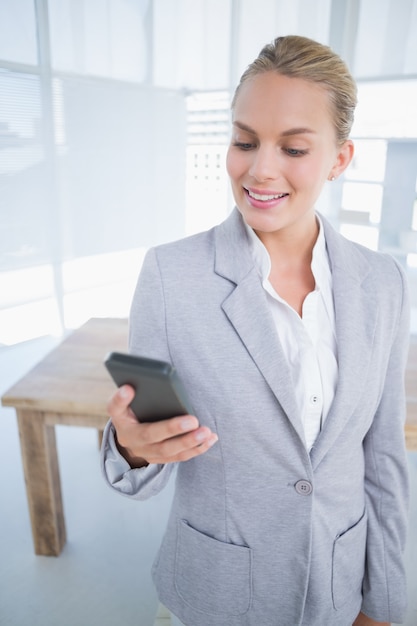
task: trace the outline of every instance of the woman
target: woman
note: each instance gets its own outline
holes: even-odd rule
[[[168,526],[153,572],[160,599],[186,626],[367,626],[403,620],[406,594],[403,561],[407,511],[407,472],[403,431],[404,411],[403,379],[408,340],[407,290],[403,273],[393,259],[345,240],[315,210],[314,205],[326,181],[339,177],[353,158],[353,145],[349,137],[356,100],[356,87],[343,61],[327,47],[305,38],[289,35],[265,47],[243,75],[232,102],[233,130],[226,164],[237,207],[225,222],[207,232],[148,251],[133,301],[130,323],[130,351],[174,363],[187,389],[196,414],[151,424],[139,424],[128,407],[134,391],[125,385],[109,401],[110,422],[103,443],[103,472],[111,487],[132,498],[145,499],[159,492],[177,466],[176,489]]]

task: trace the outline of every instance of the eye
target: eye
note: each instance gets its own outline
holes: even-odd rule
[[[251,143],[243,142],[235,142],[234,141],[233,146],[245,151],[251,150],[252,149],[256,147],[255,144]]]
[[[289,156],[294,157],[298,157],[306,155],[309,152],[306,150],[290,148],[284,148],[284,150]]]

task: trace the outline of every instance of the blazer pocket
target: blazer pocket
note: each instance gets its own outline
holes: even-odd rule
[[[334,543],[333,552],[332,581],[332,591],[333,603],[335,610],[339,609],[356,596],[361,595],[365,568],[365,562],[367,531],[367,516],[365,512],[358,522],[342,534],[337,537]]]
[[[230,544],[216,540],[194,529],[185,520],[179,520],[178,527],[175,574],[175,582],[177,592],[184,602],[195,610],[208,614],[220,616],[233,616],[245,614],[250,609],[252,585],[251,550],[247,547]]]

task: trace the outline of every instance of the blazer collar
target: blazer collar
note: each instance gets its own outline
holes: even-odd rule
[[[299,437],[304,442],[304,434],[296,400],[292,375],[277,335],[260,277],[251,256],[247,233],[240,213],[235,209],[228,219],[215,229],[216,249],[215,272],[222,276],[235,284],[234,288],[223,302],[222,307],[226,315],[293,426]]]
[[[248,274],[253,268],[253,262],[250,252],[245,225],[238,209],[234,208],[226,220],[214,229],[215,233],[215,246],[216,250],[215,267],[216,273],[238,284],[242,278]],[[370,270],[368,262],[360,250],[359,246],[349,241],[335,230],[326,218],[320,214],[320,218],[323,225],[332,272],[341,272],[358,284],[361,284],[368,274]]]
[[[214,229],[215,237],[215,272],[221,276],[237,284],[249,273],[253,270],[253,263],[250,252],[248,241],[248,237],[242,216],[236,207],[226,220]]]
[[[371,290],[367,289],[367,282],[371,277],[369,264],[360,247],[338,234],[324,217],[320,216],[323,224],[332,273],[339,371],[338,383],[334,400],[322,430],[310,454],[312,465],[317,466],[348,422],[363,392],[369,365],[378,311],[377,305],[372,299]],[[281,347],[267,303],[265,293],[251,256],[244,224],[240,214],[236,208],[224,223],[215,228],[215,272],[236,285],[222,305],[223,309],[299,436],[304,443],[303,427],[298,412],[291,372]],[[361,349],[358,355],[358,345]]]
[[[367,374],[370,364],[376,326],[379,313],[378,305],[373,296],[373,289],[369,288],[372,277],[370,265],[360,246],[346,239],[334,230],[326,220],[322,218],[324,226],[332,274],[339,372],[335,397],[321,432],[311,452],[311,458],[314,468],[318,465],[347,424],[358,404],[365,389]]]

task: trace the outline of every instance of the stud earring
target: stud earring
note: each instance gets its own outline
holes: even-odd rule
[[[335,181],[336,177],[335,176],[331,176],[327,179],[332,182]]]

